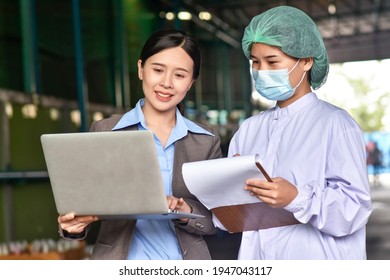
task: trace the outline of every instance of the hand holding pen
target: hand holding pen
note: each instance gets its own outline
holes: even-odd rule
[[[296,186],[295,186],[286,180],[280,177],[275,178],[271,178],[263,167],[259,162],[256,162],[256,165],[267,181],[259,179],[248,179],[244,188],[245,190],[249,191],[251,195],[256,196],[260,200],[268,205],[273,208],[282,208],[286,206],[297,196],[298,192]],[[233,156],[240,156],[238,153]]]

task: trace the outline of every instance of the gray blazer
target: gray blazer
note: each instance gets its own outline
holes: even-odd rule
[[[177,221],[174,221],[177,236],[184,259],[188,260],[205,259],[211,259],[211,257],[206,243],[202,236],[215,234],[217,231],[213,224],[211,217],[211,212],[204,207],[187,189],[182,177],[182,164],[186,162],[219,158],[222,156],[220,144],[220,139],[217,131],[209,127],[200,124],[198,125],[214,134],[215,136],[196,134],[189,132],[187,136],[176,142],[174,158],[172,190],[175,197],[183,197],[192,208],[194,213],[204,214],[205,218],[190,219],[188,223],[184,224]],[[136,220],[104,220],[101,224],[96,242],[94,246],[91,259],[126,259],[133,235],[135,230]],[[111,117],[94,123],[91,126],[90,131],[109,131],[115,126],[123,115],[115,115]],[[130,126],[121,130],[136,130],[138,126]]]

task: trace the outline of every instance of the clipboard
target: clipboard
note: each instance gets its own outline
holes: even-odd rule
[[[291,225],[300,223],[291,212],[281,208],[273,208],[262,202],[248,204],[224,206],[211,209],[212,212],[230,233],[234,233],[246,231],[251,231]]]
[[[300,223],[292,213],[282,208],[272,208],[255,197],[251,196],[248,192],[243,189],[246,179],[253,178],[264,179],[269,181],[273,181],[263,167],[259,155],[251,155],[192,162],[183,164],[183,177],[188,189],[192,193],[213,213],[229,232],[233,233],[247,231],[257,230],[296,224]]]

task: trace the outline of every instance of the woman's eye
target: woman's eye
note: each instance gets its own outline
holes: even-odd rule
[[[182,74],[176,74],[176,77],[180,78],[184,78],[185,76]]]
[[[163,70],[159,68],[154,68],[154,71],[158,73],[159,73],[163,72]]]

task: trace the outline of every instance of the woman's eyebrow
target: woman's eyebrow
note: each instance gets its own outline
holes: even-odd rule
[[[262,58],[266,59],[278,58],[278,55],[267,55]],[[256,56],[250,55],[250,59],[258,59]]]
[[[157,62],[153,62],[150,64],[157,66],[166,67],[166,65],[162,63]],[[174,68],[177,70],[184,71],[189,73],[191,72],[187,69],[180,67]]]
[[[278,58],[278,55],[267,55],[269,56],[265,56],[264,58],[269,59]]]

